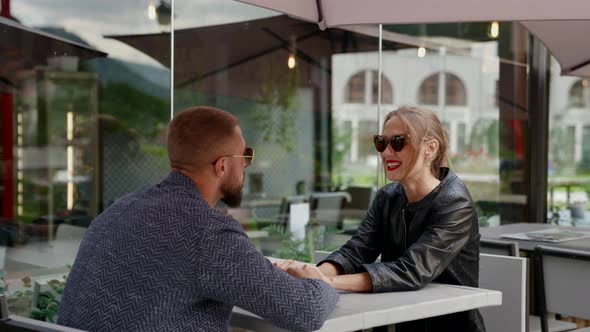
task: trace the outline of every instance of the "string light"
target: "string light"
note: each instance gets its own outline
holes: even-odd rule
[[[154,3],[155,2],[150,2],[150,4],[148,6],[148,18],[152,20],[155,20],[157,16],[156,13],[156,7]]]
[[[426,49],[423,47],[419,47],[417,50],[417,55],[420,59],[421,58],[425,57],[426,53]]]
[[[497,38],[499,35],[499,23],[496,21],[495,21],[490,24],[489,36],[493,38]]]
[[[294,69],[296,65],[296,60],[294,55],[292,54],[290,54],[288,59],[288,63],[287,64],[289,69]]]

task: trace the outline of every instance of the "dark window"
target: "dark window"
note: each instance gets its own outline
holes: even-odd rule
[[[382,100],[381,100],[383,104],[393,104],[393,90],[392,85],[389,80],[385,75],[382,75],[381,82]],[[377,105],[378,101],[378,78],[379,74],[377,70],[372,70],[372,103]]]
[[[348,81],[346,85],[346,95],[345,99],[347,103],[364,103],[365,91],[365,71],[360,71],[353,75]]]
[[[465,87],[461,79],[455,75],[450,73],[446,73],[445,93],[446,105],[455,106],[466,106],[466,92]],[[426,78],[419,87],[418,103],[425,105],[438,105],[438,100],[439,78],[440,73],[435,73]]]
[[[364,70],[353,75],[348,81],[346,85],[346,90],[345,101],[348,103],[365,103],[365,83],[366,71]],[[392,85],[388,78],[382,75],[382,103],[387,104],[393,104],[393,90]],[[378,78],[379,74],[377,70],[371,70],[371,101],[374,105],[378,103]]]
[[[568,103],[570,107],[575,107],[579,108],[590,107],[590,89],[588,80],[579,80],[574,83],[570,89],[569,94],[569,99]]]

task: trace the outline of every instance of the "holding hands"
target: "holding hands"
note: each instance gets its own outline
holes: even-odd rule
[[[313,265],[292,260],[284,260],[286,261],[272,263],[273,265],[280,269],[297,278],[302,278],[317,279],[322,280],[331,285],[331,280],[321,272],[319,268]]]
[[[330,262],[324,262],[319,268],[311,264],[290,260],[287,260],[279,262],[274,262],[273,265],[278,268],[297,278],[319,279],[324,281],[337,290],[360,292],[369,292],[373,290],[372,280],[367,272],[347,275],[343,275],[342,271],[334,264]]]

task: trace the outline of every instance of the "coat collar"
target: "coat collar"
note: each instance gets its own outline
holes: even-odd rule
[[[163,187],[180,187],[187,192],[195,196],[199,199],[203,199],[199,189],[195,183],[188,177],[181,173],[177,171],[171,171],[169,175],[165,178],[164,178],[160,184]]]

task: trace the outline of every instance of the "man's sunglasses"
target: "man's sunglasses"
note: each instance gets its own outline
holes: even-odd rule
[[[240,158],[244,158],[246,166],[247,167],[251,165],[253,161],[254,157],[254,149],[250,147],[246,147],[244,151],[243,155],[225,155],[220,157],[215,160],[212,164],[213,165],[221,158],[225,157]]]
[[[388,141],[388,138],[382,135],[374,135],[373,140],[375,147],[378,152],[382,152],[386,150],[386,149],[389,144],[395,152],[400,152],[407,143],[408,134],[403,134],[401,135],[397,135],[392,137]]]

